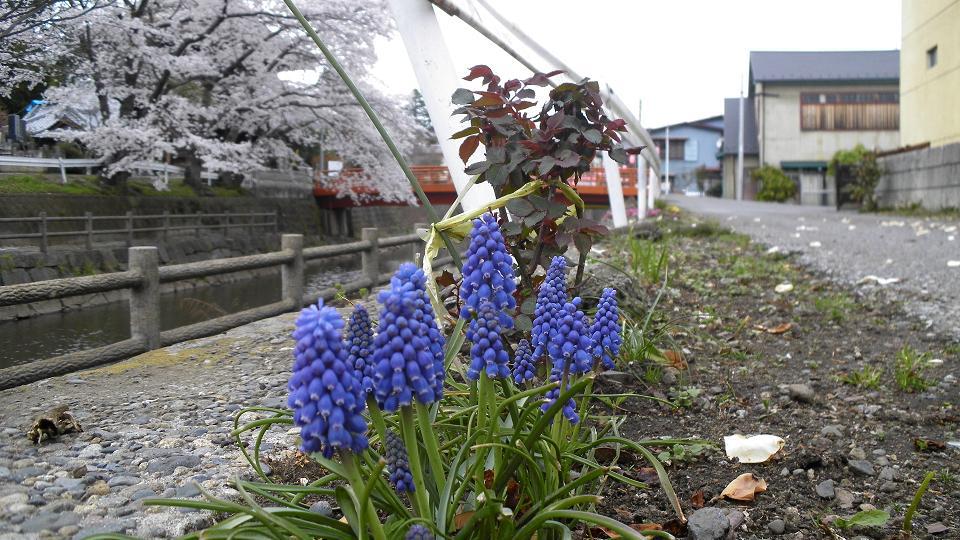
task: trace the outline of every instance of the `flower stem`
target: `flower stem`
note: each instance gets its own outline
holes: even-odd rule
[[[365,515],[366,519],[361,518],[361,522],[357,525],[362,537],[366,527],[368,525],[375,540],[386,540],[386,536],[375,509],[368,499],[362,508],[356,509],[359,515]],[[341,461],[347,474],[347,479],[353,489],[354,493],[358,495],[365,492],[366,486],[362,479],[357,463],[352,452],[347,451],[340,453]]]
[[[326,59],[342,79],[378,132],[402,170],[415,193],[423,205],[432,223],[436,223],[440,221],[439,217],[417,179],[375,112],[336,58],[323,42],[318,34],[296,6],[292,0],[284,0],[285,4],[320,50]],[[459,254],[445,233],[438,231],[454,262],[458,268],[462,267],[462,262]]]
[[[408,458],[415,488],[414,496],[417,501],[417,511],[420,517],[432,521],[432,514],[420,456],[419,445],[417,441],[413,407],[403,405],[400,409],[400,420],[402,435],[408,454]]]
[[[443,466],[435,431],[433,429],[429,411],[426,406],[419,402],[415,404],[419,427],[427,452],[432,474],[436,485],[437,493],[441,493],[446,482]]]
[[[386,425],[381,411],[373,395],[368,393],[366,397],[366,402],[369,412],[371,420],[382,444],[386,445]]]

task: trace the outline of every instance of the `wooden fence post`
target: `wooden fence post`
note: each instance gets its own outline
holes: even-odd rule
[[[141,276],[141,286],[131,289],[129,302],[130,314],[130,333],[133,338],[143,339],[147,349],[152,350],[160,347],[160,322],[159,303],[160,293],[158,264],[159,266],[158,248],[153,246],[128,247],[128,266],[130,270],[139,272]]]
[[[47,219],[47,214],[44,210],[39,213],[40,221],[40,248],[42,253],[46,254],[48,250],[48,242]]]
[[[133,239],[134,235],[133,230],[133,222],[132,211],[126,211],[126,234],[127,238],[126,240],[126,244],[128,248],[133,246]]]
[[[371,280],[371,287],[378,285],[379,269],[379,236],[377,228],[363,228],[361,232],[361,239],[370,242],[371,246],[367,249],[361,252],[361,261],[362,271],[365,276]]]
[[[198,237],[201,235],[202,223],[202,217],[201,212],[197,211],[196,213],[195,211],[196,221],[195,236]]]
[[[93,225],[92,212],[88,211],[84,213],[85,219],[85,230],[86,234],[85,239],[85,248],[88,250],[92,250],[93,240]]]
[[[294,259],[281,267],[282,297],[283,301],[292,301],[295,309],[299,310],[302,306],[305,285],[304,276],[303,241],[303,234],[283,234],[281,238],[281,249],[294,251]]]
[[[169,232],[170,224],[170,215],[168,210],[163,210],[163,226],[162,237],[164,241],[167,241]]]

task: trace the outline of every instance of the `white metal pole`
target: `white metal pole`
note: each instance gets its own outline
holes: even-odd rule
[[[451,116],[451,96],[458,86],[459,78],[448,53],[431,3],[427,0],[388,0],[412,65],[447,167],[458,193],[462,194],[469,181],[468,175],[463,172],[464,166],[458,155],[459,142],[449,138],[462,127]],[[462,199],[463,210],[470,211],[484,207],[495,199],[492,187],[487,182],[474,186]]]
[[[602,158],[603,167],[605,172],[608,194],[613,222],[614,228],[626,227],[627,223],[624,198],[622,188],[622,182],[619,170],[619,164],[605,153],[603,153]]]
[[[670,183],[670,128],[666,126],[665,137],[665,174],[664,183],[666,193],[669,194],[671,190]]]
[[[648,165],[646,160],[643,156],[638,154],[637,159],[637,203],[638,221],[643,220],[646,216],[647,202],[648,192],[647,188],[648,174]]]
[[[744,99],[743,90],[741,89],[739,101],[738,122],[738,147],[736,169],[736,184],[735,188],[736,200],[743,200],[743,175],[744,145]]]

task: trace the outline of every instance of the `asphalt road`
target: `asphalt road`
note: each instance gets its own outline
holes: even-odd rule
[[[720,199],[705,197],[696,198],[674,195],[667,201],[704,217],[711,218],[768,246],[782,251],[799,253],[800,260],[840,281],[865,289],[881,288],[903,302],[908,312],[918,317],[933,330],[960,341],[960,222],[954,219],[906,217],[887,214],[862,214],[852,211],[837,211],[831,208]],[[883,284],[872,278],[897,281]]]

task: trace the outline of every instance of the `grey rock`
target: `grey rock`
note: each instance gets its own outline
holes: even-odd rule
[[[726,537],[727,530],[729,529],[730,522],[725,512],[718,508],[714,507],[706,507],[696,511],[689,517],[688,526],[688,537],[692,540],[720,540]]]
[[[107,485],[110,487],[126,486],[130,486],[135,485],[141,482],[141,478],[130,476],[116,476],[107,481]]]
[[[309,509],[312,513],[313,512],[317,513],[323,516],[330,517],[333,515],[333,511],[329,503],[325,501],[321,500],[313,503]]]
[[[896,482],[888,481],[883,483],[880,487],[881,492],[890,493],[894,492],[898,490],[898,486]]]
[[[814,403],[816,400],[816,392],[807,384],[792,384],[787,386],[788,393],[791,399],[803,403]]]
[[[856,460],[849,460],[848,464],[851,470],[858,474],[866,476],[874,476],[875,473],[873,464],[868,461],[864,460],[854,459]]]
[[[133,522],[129,520],[106,520],[99,523],[87,526],[82,529],[73,536],[71,540],[81,540],[94,535],[103,534],[118,534],[123,533],[134,526]]]
[[[80,478],[74,478],[62,477],[55,480],[55,485],[59,486],[67,490],[74,490],[79,489],[83,487],[85,483],[84,479]]]
[[[776,535],[780,535],[784,533],[786,526],[785,522],[781,519],[776,519],[768,523],[768,528],[772,534]]]
[[[87,446],[80,451],[77,455],[78,458],[83,459],[91,459],[99,456],[102,452],[102,445],[94,443]]]
[[[896,470],[890,467],[884,467],[880,472],[878,476],[880,480],[887,481],[892,481],[896,479]]]
[[[839,507],[843,509],[849,509],[853,507],[855,500],[854,496],[852,492],[844,488],[836,488],[836,501]]]
[[[861,460],[866,459],[866,453],[862,448],[858,447],[855,447],[849,451],[849,458]]]
[[[147,488],[143,488],[136,491],[130,495],[130,500],[135,501],[145,498],[151,497],[155,497],[156,493],[153,489]]]
[[[200,457],[189,454],[183,454],[169,457],[151,462],[147,467],[147,471],[153,473],[172,474],[177,467],[185,467],[189,468],[196,467],[200,462]]]
[[[80,516],[72,512],[54,512],[44,511],[25,521],[21,526],[23,532],[30,533],[38,533],[45,530],[50,530],[55,531],[63,527],[79,524]]]
[[[833,479],[829,479],[819,483],[816,487],[816,492],[819,497],[826,499],[833,499],[836,495]]]
[[[843,435],[842,430],[842,426],[836,425],[829,425],[821,428],[821,434],[827,437],[836,438],[842,438]]]
[[[191,483],[179,487],[176,489],[175,494],[176,497],[187,498],[196,496],[201,494],[197,484]]]

